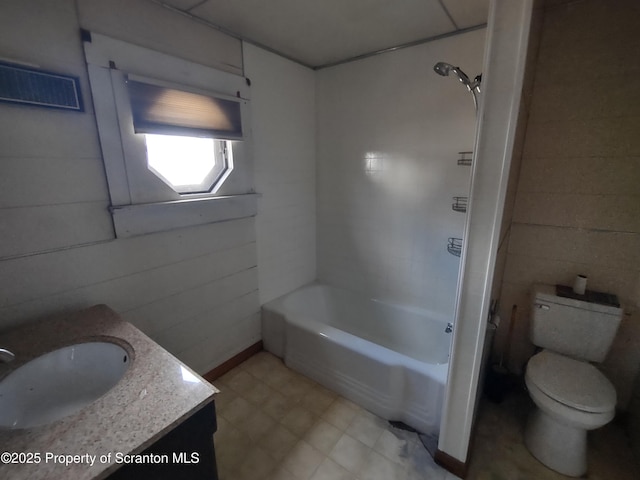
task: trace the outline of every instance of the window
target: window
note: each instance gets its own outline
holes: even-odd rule
[[[148,168],[175,191],[181,194],[216,192],[233,169],[233,163],[231,151],[228,147],[227,142],[213,139],[187,136],[145,134]]]
[[[111,209],[117,237],[122,237],[187,226],[255,215],[257,209],[253,181],[249,119],[249,86],[245,78],[93,33],[84,45],[105,167],[112,203]]]
[[[243,140],[241,111],[239,101],[173,89],[137,80],[130,74],[126,81],[135,134],[145,136],[147,167],[176,192],[185,195],[196,193],[216,192],[233,170],[232,149],[227,139]]]

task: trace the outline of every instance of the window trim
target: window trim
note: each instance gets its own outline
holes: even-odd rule
[[[85,41],[84,46],[96,119],[111,200],[111,212],[117,237],[125,237],[184,227],[253,216],[257,215],[257,196],[254,191],[249,102],[249,82],[243,77],[95,33],[91,33]],[[117,96],[116,82],[125,75],[172,88],[223,98],[229,98],[241,102],[243,141],[233,143],[234,170],[218,193],[178,194],[152,172],[147,173],[177,196],[167,196],[165,200],[140,201],[140,195],[136,196],[134,179],[129,177],[127,166],[127,143],[123,137],[117,103],[123,100]]]
[[[223,196],[195,199],[187,199],[174,201],[132,205],[113,206],[108,209],[112,215],[118,238],[128,238],[134,236],[175,229],[255,216],[257,212],[257,194],[246,194],[242,195]]]

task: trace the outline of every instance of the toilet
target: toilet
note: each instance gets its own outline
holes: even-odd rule
[[[602,362],[608,353],[620,323],[622,311],[619,307],[558,296],[554,286],[538,285],[534,287],[534,297],[531,321],[531,341],[543,350],[531,357],[526,367],[525,382],[530,395],[536,407],[530,416],[525,431],[525,445],[536,458],[548,467],[564,475],[576,477],[584,475],[587,470],[587,431],[602,427],[615,417],[616,391],[611,383],[591,362]]]

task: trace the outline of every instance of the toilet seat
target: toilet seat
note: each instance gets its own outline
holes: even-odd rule
[[[544,350],[531,358],[527,366],[526,373],[527,380],[535,385],[539,390],[552,399],[571,408],[584,412],[595,413],[606,413],[614,410],[617,398],[615,389],[608,379],[596,368],[591,364],[573,359],[547,350]]]

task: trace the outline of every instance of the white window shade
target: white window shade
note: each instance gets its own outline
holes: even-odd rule
[[[243,136],[240,107],[240,102],[222,98],[198,94],[145,83],[129,79],[127,83],[135,133],[206,137],[227,140],[241,140]]]

